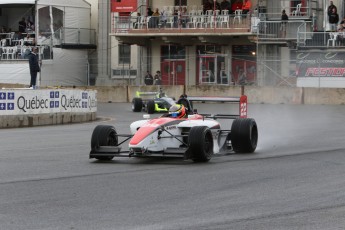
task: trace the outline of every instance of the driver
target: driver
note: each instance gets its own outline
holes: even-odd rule
[[[180,104],[176,104],[172,105],[169,109],[169,117],[178,118],[183,118],[187,117],[186,109],[184,105]]]

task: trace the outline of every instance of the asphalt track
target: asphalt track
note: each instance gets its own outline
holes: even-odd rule
[[[141,118],[144,113],[133,113],[128,103],[98,104],[98,116],[102,118],[96,122],[81,124],[0,130],[0,229],[10,230],[67,229],[136,229],[141,230],[164,229],[247,229],[267,230],[272,229],[345,229],[345,106],[317,105],[249,105],[249,115],[257,121],[259,132],[259,142],[257,151],[253,154],[235,154],[215,157],[207,164],[198,164],[178,159],[151,159],[119,158],[109,162],[102,162],[88,159],[92,129],[99,124],[113,124],[120,133],[128,133],[130,122]],[[236,108],[225,104],[195,104],[200,113],[225,113]]]

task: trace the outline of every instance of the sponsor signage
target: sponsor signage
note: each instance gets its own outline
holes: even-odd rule
[[[297,69],[296,73],[297,77],[345,77],[345,53],[337,52],[309,52],[307,53],[299,53],[297,56]]]
[[[112,0],[111,3],[111,8],[112,12],[133,12],[137,10],[137,0]]]
[[[54,113],[77,112],[97,112],[97,106],[96,91],[72,90],[20,90],[0,89],[0,115],[20,115],[35,114]]]

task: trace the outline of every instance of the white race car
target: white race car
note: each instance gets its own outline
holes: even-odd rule
[[[255,120],[251,118],[247,118],[247,97],[243,94],[240,98],[232,97],[194,97],[182,98],[179,104],[184,104],[189,112],[188,118],[158,117],[160,118],[149,119],[149,115],[144,115],[145,119],[133,122],[130,126],[131,134],[118,134],[114,126],[108,125],[98,125],[93,131],[91,139],[91,151],[89,157],[101,160],[111,160],[115,157],[152,157],[156,156],[163,157],[181,157],[184,159],[190,159],[196,162],[206,162],[210,160],[214,154],[224,154],[233,152],[238,153],[250,153],[254,152],[257,146],[258,138],[258,128]],[[239,103],[239,114],[234,115],[230,114],[199,114],[192,110],[190,101],[200,101],[204,102],[211,101]],[[218,119],[233,119],[231,129],[222,129]],[[125,151],[121,150],[121,145],[129,140],[128,150]]]

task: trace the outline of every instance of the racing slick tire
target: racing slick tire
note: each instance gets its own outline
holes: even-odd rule
[[[149,100],[147,103],[147,113],[150,114],[154,114],[155,110],[155,101],[153,100]]]
[[[118,144],[118,140],[117,133],[115,127],[108,125],[100,125],[96,126],[92,134],[91,141],[91,148],[92,150],[96,150],[101,146],[117,146]],[[113,159],[113,157],[107,156],[101,156],[97,157],[94,157],[98,160],[104,160],[108,161]]]
[[[189,134],[188,138],[189,142],[189,146],[190,158],[195,162],[208,162],[211,158],[213,154],[213,139],[212,134],[209,128],[205,126],[197,126],[191,128]]]
[[[143,102],[141,98],[133,98],[132,103],[132,111],[135,112],[141,112],[143,108]]]
[[[253,153],[255,150],[257,146],[258,138],[258,130],[257,125],[255,120],[251,118],[238,118],[233,121],[231,128],[231,142],[234,152],[239,153]]]

